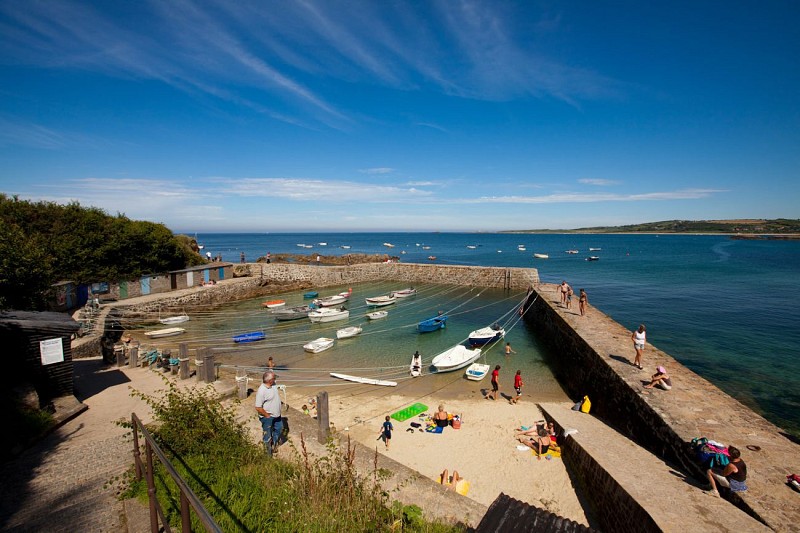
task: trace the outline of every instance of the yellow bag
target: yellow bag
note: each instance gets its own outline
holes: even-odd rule
[[[590,411],[591,406],[591,402],[588,396],[584,396],[580,411],[584,413],[589,413]]]

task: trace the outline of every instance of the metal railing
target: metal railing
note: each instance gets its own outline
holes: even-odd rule
[[[196,514],[207,531],[222,533],[221,529],[216,523],[199,499],[179,474],[135,413],[131,415],[133,434],[135,472],[136,480],[140,481],[145,474],[147,482],[150,520],[150,529],[152,533],[159,533],[159,518],[166,533],[172,533],[156,494],[153,456],[155,455],[175,482],[180,492],[181,522],[181,532],[186,533],[191,532],[191,523],[190,506]],[[139,435],[140,431],[145,441],[145,465],[142,461],[139,443]]]

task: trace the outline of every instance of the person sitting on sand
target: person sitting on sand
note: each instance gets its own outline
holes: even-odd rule
[[[729,489],[733,492],[742,492],[747,490],[747,486],[745,482],[747,477],[747,468],[745,463],[741,458],[741,452],[733,446],[728,446],[728,453],[730,460],[729,464],[722,469],[718,467],[707,470],[707,475],[710,485],[710,490],[713,495],[719,497],[717,488],[717,484]]]
[[[651,378],[651,382],[643,387],[649,389],[650,389],[656,386],[664,390],[670,390],[672,386],[671,380],[663,366],[658,366],[657,371]]]
[[[520,443],[529,447],[536,451],[537,451],[537,459],[541,460],[542,455],[546,455],[550,448],[552,441],[548,434],[548,430],[544,427],[540,426],[518,433],[517,437]],[[535,432],[536,436],[535,440],[531,435]]]
[[[443,405],[439,404],[437,412],[433,414],[433,419],[437,427],[447,427],[449,424],[449,415],[444,409]]]
[[[448,489],[455,490],[458,483],[462,478],[455,469],[451,478],[448,474],[448,470],[446,468],[440,476],[440,483]]]

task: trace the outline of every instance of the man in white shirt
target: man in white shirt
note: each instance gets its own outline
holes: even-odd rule
[[[281,415],[281,402],[278,389],[275,385],[275,375],[273,371],[269,370],[263,374],[261,385],[256,394],[255,407],[262,425],[264,446],[267,452],[271,457],[277,449],[283,427],[283,423]]]

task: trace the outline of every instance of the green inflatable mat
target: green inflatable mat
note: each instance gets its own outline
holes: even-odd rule
[[[415,403],[415,404],[396,412],[391,415],[391,419],[392,418],[400,422],[404,421],[428,410],[427,406],[421,403]]]

